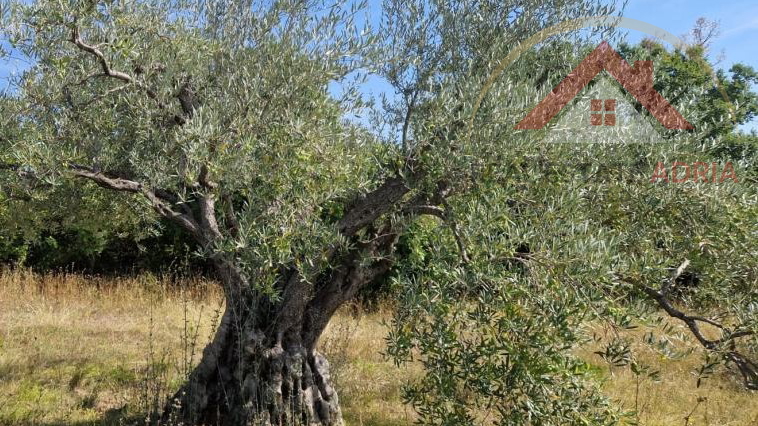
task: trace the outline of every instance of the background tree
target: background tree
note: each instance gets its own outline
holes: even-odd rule
[[[753,85],[758,84],[758,73],[749,65],[738,63],[729,68],[728,72],[717,68],[707,57],[707,49],[701,44],[695,44],[683,50],[679,49],[668,50],[662,45],[650,40],[644,40],[636,46],[622,45],[619,50],[630,63],[634,60],[652,60],[654,64],[654,87],[674,104],[694,103],[690,113],[690,120],[700,128],[708,129],[708,133],[701,138],[702,143],[713,142],[714,138],[734,132],[740,125],[751,122],[755,118],[758,111],[758,97],[753,89]]]

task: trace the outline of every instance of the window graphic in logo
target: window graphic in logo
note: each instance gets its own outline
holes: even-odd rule
[[[518,129],[541,129],[577,96],[594,79],[603,71],[607,72],[622,88],[667,129],[693,129],[692,125],[653,87],[653,61],[636,61],[633,67],[629,65],[607,42],[604,41],[591,53],[570,73],[521,121],[514,127]],[[605,98],[598,97],[589,100],[590,107],[589,124],[593,126],[617,126],[617,102],[615,97]]]
[[[596,126],[606,125],[607,126],[614,126],[616,122],[615,118],[616,106],[616,99],[608,99],[604,100],[600,99],[591,99],[591,112],[590,121],[591,125]]]

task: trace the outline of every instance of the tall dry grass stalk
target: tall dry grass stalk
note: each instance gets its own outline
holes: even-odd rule
[[[40,274],[26,268],[13,268],[5,266],[0,268],[0,280],[3,292],[0,296],[0,301],[14,297],[29,298],[46,298],[50,300],[65,300],[87,298],[112,302],[144,303],[185,297],[194,301],[213,300],[221,297],[219,286],[213,281],[207,278],[196,276],[185,276],[169,274],[159,275],[143,273],[126,276],[113,277],[94,275],[83,275],[78,273],[63,271]]]

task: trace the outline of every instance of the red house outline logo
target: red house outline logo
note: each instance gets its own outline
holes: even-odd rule
[[[516,125],[514,129],[541,129],[556,115],[591,81],[604,69],[616,80],[636,99],[667,129],[693,129],[693,127],[662,95],[653,88],[653,66],[652,61],[636,61],[632,67],[604,40],[570,73],[522,120]]]

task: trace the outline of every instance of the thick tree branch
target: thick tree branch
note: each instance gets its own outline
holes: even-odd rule
[[[222,234],[219,228],[216,216],[215,207],[215,195],[208,193],[202,195],[198,201],[200,208],[200,216],[202,228],[205,232],[205,236],[208,242],[211,243],[219,240],[222,238]]]
[[[320,325],[324,325],[339,306],[354,295],[365,282],[361,260],[374,257],[380,240],[374,239],[369,243],[356,241],[355,235],[361,230],[372,227],[380,216],[397,208],[403,197],[411,191],[405,180],[400,176],[389,178],[377,188],[360,198],[349,208],[337,225],[341,235],[354,240],[354,244],[345,252],[341,252],[336,246],[329,247],[327,256],[332,266],[316,277],[305,277],[293,266],[288,268],[288,273],[283,279],[283,289],[280,316],[276,322],[276,333],[280,344],[285,337],[285,333],[309,334]],[[313,324],[302,330],[303,319]]]
[[[208,244],[208,236],[201,232],[200,226],[192,216],[186,213],[180,213],[174,210],[171,205],[173,198],[168,192],[164,190],[147,188],[142,184],[138,182],[126,179],[115,177],[110,177],[105,174],[90,167],[79,165],[70,165],[69,170],[74,176],[87,179],[104,188],[117,191],[140,194],[147,198],[154,210],[159,214],[177,223],[192,234],[204,247]]]
[[[382,215],[390,211],[404,196],[410,192],[410,189],[402,177],[393,177],[388,179],[381,185],[373,191],[367,194],[363,197],[349,209],[338,223],[338,228],[341,233],[346,236],[352,236],[360,230],[371,224]]]
[[[134,193],[142,193],[143,185],[135,181],[114,177],[110,177],[95,169],[90,167],[74,164],[70,164],[69,168],[74,176],[86,178],[94,182],[98,185],[104,188],[119,191]]]
[[[339,264],[331,269],[324,279],[324,283],[317,289],[313,298],[309,300],[303,315],[304,323],[301,332],[303,341],[309,345],[308,349],[313,350],[318,338],[337,309],[343,304],[354,297],[362,287],[385,277],[389,272],[394,263],[393,254],[400,233],[394,233],[388,225],[378,232],[376,237],[369,241],[356,246],[344,256]]]
[[[200,171],[198,175],[197,181],[199,185],[209,190],[213,190],[218,188],[218,184],[210,179],[210,174],[208,166],[204,164],[201,166]]]
[[[328,275],[317,282],[314,295],[308,303],[304,316],[303,340],[313,345],[338,307],[355,296],[361,288],[386,277],[395,261],[394,253],[397,242],[403,230],[397,228],[397,224],[390,221],[377,229],[376,219],[381,215],[376,212],[360,215],[369,206],[377,206],[384,212],[393,209],[406,215],[430,214],[448,220],[447,211],[431,203],[442,203],[449,192],[449,187],[446,182],[439,182],[432,194],[422,193],[401,204],[402,195],[410,191],[406,186],[390,180],[362,199],[356,210],[350,210],[343,219],[344,223],[364,223],[370,218],[374,219],[363,226],[374,236],[366,241],[357,242],[345,253],[340,256],[335,253],[331,260],[336,264],[328,271]],[[468,261],[468,257],[456,229],[452,227],[458,241],[464,261]],[[355,216],[362,219],[352,221]]]
[[[678,319],[684,323],[702,346],[710,351],[722,351],[724,345],[728,344],[732,347],[723,354],[725,358],[736,365],[743,377],[745,387],[749,389],[758,389],[758,365],[734,349],[735,339],[754,335],[754,331],[746,330],[730,331],[728,328],[717,322],[700,316],[689,315],[677,308],[668,300],[667,295],[664,291],[670,289],[672,284],[668,282],[663,285],[661,291],[655,289],[637,281],[622,277],[621,279],[634,285],[639,288],[659,305],[670,317]],[[707,323],[721,330],[721,337],[717,339],[708,339],[701,330],[699,323]],[[686,261],[673,274],[672,282],[682,274],[690,262]]]
[[[92,74],[83,81],[95,76],[104,76],[116,79],[124,82],[128,84],[134,84],[146,93],[148,97],[156,101],[160,108],[166,107],[160,100],[156,92],[135,79],[130,75],[121,71],[115,70],[112,68],[102,51],[96,46],[90,45],[82,39],[79,28],[75,23],[72,28],[70,42],[77,46],[80,50],[89,54],[95,58],[99,64],[103,74]],[[126,86],[121,86],[119,90]]]
[[[228,231],[234,238],[239,237],[240,231],[239,223],[237,219],[232,198],[229,194],[224,194],[223,197],[224,217]]]

